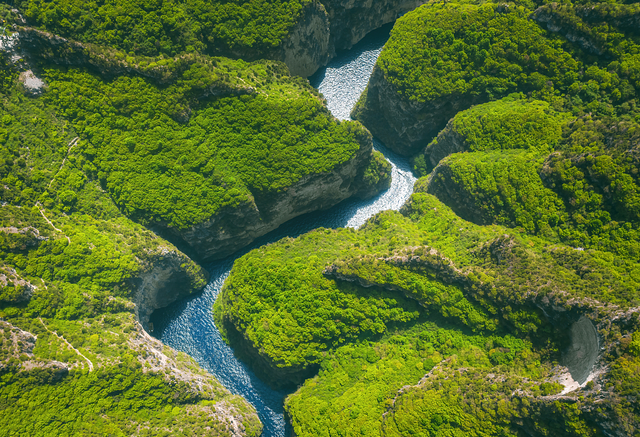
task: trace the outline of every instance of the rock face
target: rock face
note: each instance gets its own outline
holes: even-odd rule
[[[368,198],[388,187],[391,173],[387,171],[374,186],[366,182],[365,176],[369,163],[376,164],[372,156],[372,141],[369,135],[359,138],[360,148],[350,160],[337,166],[330,172],[311,174],[305,176],[282,192],[266,197],[253,199],[236,207],[227,207],[218,212],[209,220],[185,230],[169,228],[168,231],[185,245],[190,247],[203,260],[222,259],[249,244],[257,238],[273,230],[290,219],[306,213],[327,209],[350,197]]]
[[[205,286],[208,279],[208,273],[185,255],[174,248],[162,248],[159,253],[153,254],[140,275],[134,281],[134,294],[133,299],[137,319],[143,327],[147,328],[150,315],[157,309],[165,307],[178,300],[200,290]]]
[[[363,1],[349,0],[325,0],[321,2],[314,1],[307,6],[300,19],[281,46],[281,52],[275,55],[287,64],[292,74],[299,75],[305,77],[312,75],[317,69],[327,64],[337,51],[349,49],[368,33],[386,24],[394,21],[399,16],[427,2],[423,0],[367,0]]]
[[[376,65],[366,90],[351,114],[352,118],[359,120],[379,139],[388,147],[396,153],[406,156],[414,155],[423,149],[446,125],[449,120],[459,112],[467,109],[476,104],[487,102],[486,96],[465,96],[459,99],[452,96],[446,96],[425,102],[412,101],[403,97],[395,87],[387,81],[382,70]]]
[[[599,341],[597,332],[591,320],[582,315],[577,321],[571,325],[570,331],[571,345],[563,352],[562,364],[568,367],[570,373],[573,379],[582,385],[586,381],[594,366],[599,356]]]
[[[441,160],[450,155],[460,152],[467,151],[469,148],[465,141],[465,137],[456,130],[453,125],[453,119],[451,119],[446,126],[431,143],[430,142],[424,151],[425,158],[427,158],[431,167],[436,167]]]
[[[330,41],[330,30],[329,15],[321,3],[315,1],[306,7],[301,18],[283,43],[278,57],[286,63],[291,73],[305,77],[313,74],[319,67],[327,64],[331,56]]]

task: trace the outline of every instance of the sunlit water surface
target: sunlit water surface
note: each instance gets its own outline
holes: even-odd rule
[[[264,426],[263,437],[283,437],[285,433],[285,422],[283,412],[283,400],[287,393],[273,390],[253,374],[247,366],[235,358],[232,349],[224,343],[212,317],[212,307],[235,260],[253,248],[287,237],[295,237],[316,228],[360,227],[368,218],[383,210],[399,209],[410,195],[415,181],[407,160],[396,155],[374,140],[375,148],[383,153],[391,163],[393,168],[391,188],[376,197],[365,201],[347,200],[326,211],[308,214],[289,221],[276,230],[266,235],[244,250],[228,258],[207,266],[212,279],[201,294],[178,302],[167,308],[158,311],[151,317],[155,327],[155,335],[166,344],[191,356],[233,393],[241,395],[255,407]],[[334,116],[343,120],[349,119],[349,113],[366,86],[374,65],[388,37],[388,28],[373,32],[352,49],[341,54],[326,67],[310,78],[311,83],[323,93]]]

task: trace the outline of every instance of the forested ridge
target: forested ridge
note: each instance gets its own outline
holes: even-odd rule
[[[135,55],[154,56],[161,55],[172,56],[184,52],[207,52],[211,54],[249,53],[252,58],[278,47],[296,21],[308,0],[297,0],[273,2],[264,0],[254,1],[237,0],[231,1],[133,1],[118,1],[20,0],[15,4],[28,20],[50,32],[85,42],[114,47]]]
[[[97,182],[88,179],[77,133],[42,100],[27,96],[14,85],[15,75],[5,69],[10,78],[2,89],[2,152],[3,204],[0,210],[0,327],[2,333],[0,363],[0,425],[3,435],[113,434],[118,435],[155,435],[159,432],[216,435],[228,435],[230,426],[225,415],[216,413],[215,407],[226,409],[247,427],[248,433],[259,434],[260,426],[254,411],[240,400],[230,395],[215,379],[198,369],[190,358],[154,342],[142,331],[134,313],[136,282],[163,259],[174,259],[176,273],[182,276],[183,293],[195,292],[204,286],[206,277],[202,269],[167,242],[123,216]],[[192,382],[199,379],[200,388]]]
[[[145,331],[153,305],[164,305],[203,289],[208,276],[204,269],[148,227],[155,226],[183,229],[206,221],[222,210],[239,210],[242,203],[255,210],[308,175],[329,175],[343,165],[354,165],[349,177],[361,177],[360,186],[374,191],[389,178],[390,166],[370,149],[371,135],[357,122],[339,122],[331,116],[321,95],[303,79],[291,76],[283,63],[266,59],[254,62],[207,56],[185,47],[161,51],[131,49],[112,40],[86,37],[83,44],[28,28],[11,26],[24,24],[18,13],[2,3],[5,52],[0,53],[0,180],[0,331],[3,335],[0,350],[0,427],[2,435],[260,435],[262,427],[254,408],[241,398],[230,393],[191,358],[162,345]],[[36,92],[26,82],[35,74],[44,83]],[[109,36],[105,28],[97,34]]]

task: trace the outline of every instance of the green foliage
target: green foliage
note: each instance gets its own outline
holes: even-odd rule
[[[441,159],[454,151],[484,151],[518,149],[524,149],[539,154],[548,153],[555,149],[562,137],[562,127],[568,120],[568,114],[555,112],[547,102],[527,99],[521,94],[514,94],[493,102],[477,105],[467,110],[459,112],[429,145],[418,156],[414,157],[414,170],[425,177]]]
[[[604,250],[636,259],[640,256],[638,240],[640,194],[638,152],[640,128],[636,122],[605,117],[594,118],[586,116],[568,123],[564,116],[540,118],[535,127],[536,135],[530,135],[531,128],[522,116],[523,108],[529,107],[535,115],[538,104],[509,98],[475,107],[458,114],[446,129],[426,148],[421,160],[415,160],[424,174],[429,164],[460,148],[471,150],[501,150],[512,146],[531,150],[527,152],[456,153],[443,160],[432,174],[426,191],[433,193],[455,210],[460,216],[480,224],[495,223],[520,228],[527,232],[578,247]],[[556,150],[545,159],[543,153]],[[511,114],[516,123],[507,122]]]
[[[135,320],[132,292],[138,279],[166,255],[177,257],[177,270],[183,273],[182,284],[186,291],[198,290],[206,284],[202,269],[171,245],[146,229],[124,217],[106,194],[87,176],[94,170],[78,151],[83,147],[68,124],[60,119],[45,100],[27,98],[13,87],[0,95],[2,200],[0,211],[0,311],[2,339],[0,345],[0,434],[5,435],[157,435],[168,430],[177,435],[229,435],[228,425],[215,415],[213,405],[224,398],[237,403],[211,377],[201,374],[208,386],[197,389],[166,374],[151,372],[145,347],[138,337],[139,324]],[[254,411],[248,411],[247,434],[259,434],[260,426],[252,422]],[[194,363],[188,360],[181,372],[198,373]],[[208,400],[209,404],[200,406],[200,400]]]
[[[557,194],[545,187],[538,173],[542,166],[544,158],[532,153],[513,151],[507,152],[482,152],[454,154],[442,161],[435,171],[429,184],[429,192],[443,198],[460,216],[481,224],[493,223],[522,228],[525,232],[553,237],[551,228],[562,223],[566,218],[563,203]]]
[[[152,56],[161,54],[172,56],[182,52],[205,51],[212,53],[243,54],[250,53],[252,57],[268,53],[279,46],[299,17],[307,0],[272,1],[268,0],[252,0],[214,1],[192,0],[185,2],[173,0],[154,1],[140,0],[129,1],[117,0],[108,1],[102,0],[83,1],[77,0],[20,0],[16,3],[28,20],[48,31],[85,42],[111,46],[133,54]]]
[[[637,292],[640,278],[637,274],[638,261],[599,250],[580,250],[552,243],[545,239],[529,237],[518,232],[497,226],[478,226],[461,219],[432,195],[417,192],[409,200],[401,212],[413,221],[423,236],[421,241],[438,250],[439,255],[447,258],[460,268],[465,267],[484,266],[480,271],[473,271],[472,288],[479,298],[486,296],[500,303],[503,308],[511,303],[524,303],[524,297],[529,294],[531,289],[537,289],[543,294],[563,290],[576,297],[586,297],[618,304],[624,307],[633,307],[640,297]],[[483,291],[482,284],[489,284],[490,288]]]
[[[552,109],[547,102],[524,99],[522,95],[515,95],[493,102],[475,106],[468,110],[458,113],[453,119],[453,130],[463,137],[469,151],[482,151],[516,149],[524,149],[541,153],[549,152],[557,146],[561,138],[562,132],[562,126],[567,120],[567,114],[559,113]]]
[[[339,123],[332,118],[322,102],[294,79],[274,77],[280,64],[264,62],[249,64],[222,60],[230,65],[244,82],[258,86],[260,90],[239,90],[240,96],[219,97],[196,103],[186,97],[203,88],[202,81],[214,80],[223,68],[221,63],[213,77],[199,64],[194,64],[170,87],[160,87],[142,78],[122,76],[110,82],[82,71],[49,70],[47,76],[50,86],[46,99],[60,108],[60,112],[72,121],[79,134],[86,138],[79,146],[83,154],[76,166],[84,168],[90,177],[97,177],[124,213],[142,224],[162,224],[179,228],[186,228],[209,219],[223,207],[234,207],[255,201],[260,205],[274,193],[281,192],[307,174],[325,172],[350,159],[368,135],[361,126],[351,122]],[[74,193],[65,191],[58,194],[66,208],[74,208]],[[273,83],[262,86],[263,81]]]
[[[640,224],[640,163],[637,152],[640,142],[640,125],[632,122],[619,122],[607,119],[591,119],[587,117],[579,120],[567,127],[560,152],[549,156],[541,175],[547,186],[561,195],[570,216],[569,226],[560,231],[560,237],[570,245],[585,247],[597,247],[637,259],[640,255],[638,243],[638,228]]]
[[[390,162],[386,159],[382,153],[374,150],[373,154],[373,158],[364,173],[363,180],[367,186],[375,187],[382,181],[386,179],[390,182],[391,166]]]
[[[640,409],[635,398],[640,390],[640,359],[637,354],[634,356],[624,356],[615,361],[612,367],[610,384],[615,392],[619,397],[612,403],[611,407],[615,415],[624,427],[624,431],[630,435],[639,431],[638,423],[640,422]],[[638,339],[638,332],[634,332],[634,339]]]
[[[29,98],[10,88],[6,93],[0,94],[0,197],[3,202],[32,206],[59,169],[67,151],[69,142],[74,138],[74,132],[69,128],[68,123],[58,120],[53,112],[47,109],[41,100]]]
[[[562,422],[574,415],[574,423],[589,431],[585,434],[568,435],[593,435],[579,412],[564,413],[560,407],[551,414],[545,414],[543,403],[532,399],[512,398],[511,394],[516,387],[523,392],[550,394],[558,392],[558,383],[543,382],[550,368],[540,365],[540,356],[531,350],[531,345],[513,337],[470,335],[450,327],[427,322],[419,324],[408,330],[389,334],[376,343],[361,343],[342,346],[330,354],[322,363],[320,373],[286,399],[285,407],[297,436],[330,436],[335,429],[347,435],[435,435],[448,432],[452,435],[517,435],[517,423],[525,417],[541,429],[554,429],[555,422]]]
[[[320,229],[301,237],[301,244],[292,245],[293,241],[286,239],[262,249],[255,250],[236,261],[229,278],[225,283],[223,296],[217,300],[225,319],[232,322],[253,344],[260,345],[261,352],[279,367],[300,367],[319,362],[325,350],[359,338],[372,338],[385,332],[388,325],[415,321],[420,313],[419,306],[407,298],[377,290],[348,285],[338,288],[334,281],[324,278],[321,269],[332,256],[350,246],[356,240],[354,234],[346,230],[333,231]],[[317,251],[318,244],[325,245],[327,240],[332,241],[327,250]]]
[[[112,435],[132,435],[140,425],[160,429],[167,427],[183,428],[183,433],[202,431],[203,417],[198,424],[189,423],[189,418],[174,414],[172,410],[183,411],[180,407],[196,404],[200,398],[186,383],[175,381],[167,383],[161,375],[141,372],[139,363],[132,362],[118,366],[102,368],[90,373],[75,372],[59,381],[60,377],[53,369],[40,369],[18,373],[4,373],[0,378],[0,408],[1,412],[0,429],[6,436],[29,435],[35,436],[58,435],[89,435],[108,433]],[[205,435],[223,435],[227,428],[219,422]]]
[[[475,102],[489,101],[518,91],[548,102],[555,108],[571,111],[577,115],[589,113],[602,116],[627,116],[637,119],[636,97],[640,86],[640,62],[637,37],[632,35],[637,27],[636,7],[632,5],[591,5],[575,8],[569,4],[562,5],[550,4],[532,14],[533,4],[509,5],[460,1],[443,3],[431,2],[402,17],[394,28],[391,37],[377,63],[387,81],[407,100],[433,103],[447,111],[450,103],[455,108],[465,109]],[[576,45],[558,34],[543,30],[535,20],[564,35],[568,35]],[[590,48],[601,43],[605,48],[597,56],[589,52]],[[580,16],[595,20],[592,24],[582,24]],[[600,42],[591,41],[594,34]],[[366,106],[365,95],[360,101]]]
[[[392,31],[391,37],[378,61],[388,81],[407,98],[421,102],[451,95],[482,94],[499,97],[517,90],[528,91],[545,89],[549,80],[559,85],[567,81],[572,82],[579,69],[579,63],[561,48],[561,42],[550,37],[534,23],[527,19],[528,11],[522,7],[502,8],[492,4],[477,5],[466,3],[429,3],[402,17]]]
[[[316,230],[294,240],[286,239],[253,251],[236,261],[216,306],[218,321],[231,323],[274,369],[287,370],[305,368],[320,361],[323,351],[332,350],[346,342],[375,338],[399,322],[414,322],[419,314],[429,314],[480,332],[511,332],[540,344],[553,344],[557,332],[546,323],[543,314],[528,305],[532,289],[559,299],[558,306],[571,299],[588,297],[629,307],[638,303],[638,278],[630,274],[638,268],[638,264],[604,252],[576,250],[556,245],[496,226],[478,226],[461,219],[433,196],[416,192],[409,201],[402,215],[395,212],[381,212],[358,230]],[[419,312],[410,300],[418,301],[423,308]],[[500,355],[495,355],[495,363],[501,362]],[[362,288],[352,282],[370,287]],[[330,263],[335,267],[325,270]],[[460,286],[448,285],[453,281]]]

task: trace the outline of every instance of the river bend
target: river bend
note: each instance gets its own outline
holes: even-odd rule
[[[415,179],[411,172],[408,160],[396,155],[374,139],[374,147],[383,153],[392,165],[392,182],[390,188],[376,197],[365,201],[347,200],[326,211],[308,214],[289,221],[276,230],[260,238],[249,247],[230,257],[206,266],[212,279],[201,294],[175,303],[169,307],[155,312],[151,317],[156,329],[154,334],[164,343],[191,356],[233,393],[241,395],[256,408],[264,427],[263,437],[285,437],[285,422],[283,412],[283,400],[287,393],[273,390],[253,374],[247,366],[235,358],[232,349],[225,344],[213,321],[212,307],[232,267],[234,260],[256,247],[287,237],[295,237],[316,228],[359,227],[369,218],[380,211],[391,209],[397,210],[403,205],[412,192]],[[351,110],[366,86],[376,61],[389,34],[389,26],[373,32],[350,50],[340,54],[327,66],[310,78],[311,84],[322,92],[333,115],[338,119],[347,120]]]

